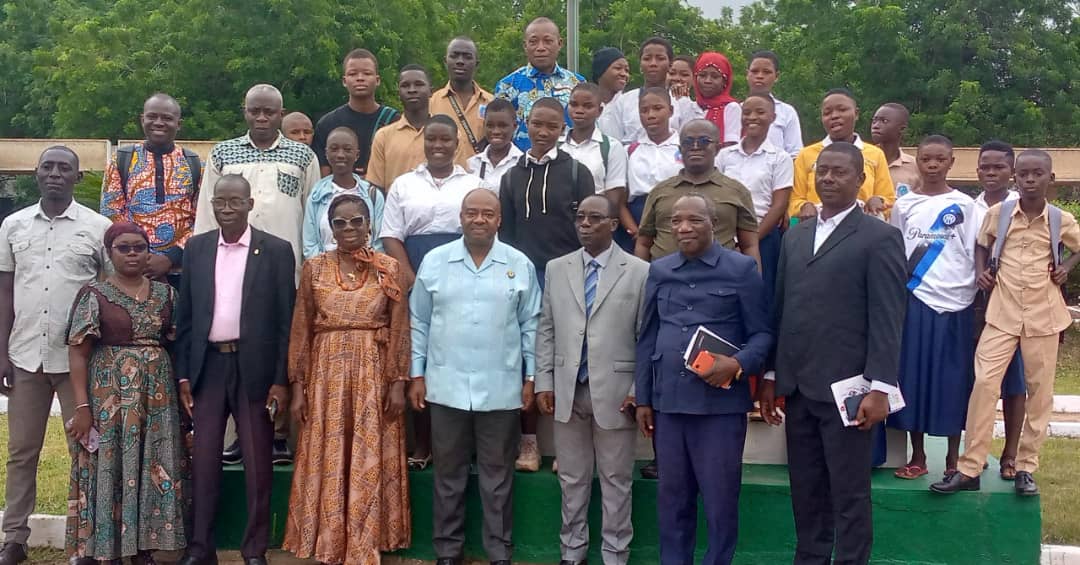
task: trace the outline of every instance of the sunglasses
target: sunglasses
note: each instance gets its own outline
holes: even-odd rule
[[[120,244],[112,246],[113,250],[118,252],[123,255],[127,255],[133,253],[138,254],[145,253],[148,249],[148,245],[144,243],[138,244]]]
[[[356,229],[362,228],[366,222],[366,218],[363,216],[356,216],[348,219],[338,217],[331,220],[331,225],[333,229],[345,229],[348,225]]]
[[[711,137],[705,136],[699,137],[687,137],[680,140],[680,145],[685,148],[694,148],[699,147],[704,148],[715,142]]]

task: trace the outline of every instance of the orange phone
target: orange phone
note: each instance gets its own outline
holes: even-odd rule
[[[703,375],[711,369],[715,361],[715,357],[707,351],[702,350],[696,357],[691,364],[691,369],[699,375]]]

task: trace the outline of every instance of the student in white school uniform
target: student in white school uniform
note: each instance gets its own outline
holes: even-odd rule
[[[613,191],[622,191],[624,199],[627,182],[627,164],[628,158],[626,150],[618,140],[611,138],[597,129],[596,124],[601,112],[601,89],[597,84],[585,82],[577,85],[572,91],[568,107],[573,128],[559,139],[559,147],[574,159],[583,164],[592,172],[596,193],[605,193]],[[617,196],[612,195],[613,202],[618,204]]]
[[[751,94],[763,94],[769,96],[775,104],[775,119],[770,127],[768,139],[772,144],[788,153],[793,160],[804,146],[798,113],[793,106],[776,98],[772,91],[775,84],[780,79],[780,66],[778,56],[771,50],[759,50],[750,55],[746,77]]]
[[[497,192],[503,175],[511,168],[524,153],[513,143],[513,135],[517,128],[516,113],[512,104],[503,98],[496,98],[487,104],[484,114],[484,127],[487,146],[484,150],[468,158],[465,168],[468,172],[482,179],[485,185]]]
[[[946,176],[954,161],[952,143],[944,136],[932,135],[924,139],[918,149],[917,160],[923,184],[920,193],[909,192],[896,201],[889,221],[903,233],[908,261],[908,294],[898,382],[907,407],[888,417],[888,426],[910,432],[913,453],[908,464],[894,471],[897,478],[915,479],[929,473],[923,435],[948,436],[948,449],[944,464],[945,479],[956,473],[961,433],[965,426],[968,401],[974,380],[975,342],[973,336],[976,287],[975,248],[980,225],[974,199],[948,186]]]
[[[657,87],[667,90],[667,76],[675,54],[670,41],[662,37],[651,37],[643,42],[639,52],[640,66],[644,84],[640,89],[631,90],[612,100],[598,123],[598,127],[606,134],[621,141],[625,145],[630,145],[638,141],[642,134],[644,127],[638,111],[639,99],[646,89]],[[679,131],[684,123],[698,116],[700,111],[690,97],[682,97],[671,101],[669,96],[669,104],[672,108],[669,127],[675,131]]]
[[[750,190],[759,224],[759,249],[762,265],[762,275],[768,295],[771,299],[775,283],[782,238],[782,226],[789,202],[794,176],[794,167],[792,159],[783,149],[776,146],[768,139],[771,126],[776,117],[774,102],[768,95],[751,95],[744,100],[741,106],[741,127],[744,138],[738,143],[723,149],[717,154],[716,167],[725,175],[739,181]]]
[[[683,166],[678,132],[669,127],[672,108],[670,95],[666,87],[649,87],[642,89],[638,104],[640,122],[645,126],[637,140],[628,147],[627,184],[626,199],[620,198],[622,191],[612,191],[619,205],[621,229],[616,233],[616,241],[624,250],[633,253],[635,239],[648,194],[657,183],[677,175]]]

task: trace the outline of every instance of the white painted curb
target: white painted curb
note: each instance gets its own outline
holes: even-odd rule
[[[51,405],[50,412],[50,416],[61,416],[61,410],[59,400],[54,398]],[[5,396],[0,396],[0,414],[6,414],[8,411],[8,398]]]
[[[1048,545],[1043,545],[1041,559],[1040,561],[1041,565],[1080,565],[1080,547],[1072,546]]]
[[[29,519],[29,525],[31,532],[28,544],[33,547],[47,547],[59,549],[64,549],[66,529],[66,516],[38,514],[32,514]],[[0,511],[1,518],[4,511]]]
[[[1050,422],[1048,429],[1048,437],[1069,438],[1073,439],[1080,438],[1080,422]],[[1002,420],[995,423],[994,434],[994,438],[1004,438],[1004,424]]]
[[[1069,413],[1071,414],[1080,413],[1080,395],[1054,395],[1053,412],[1058,413]],[[998,399],[997,406],[998,411],[1002,410],[1002,402]]]

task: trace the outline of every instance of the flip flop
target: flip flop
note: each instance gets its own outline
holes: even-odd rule
[[[432,459],[432,455],[428,454],[425,458],[407,457],[407,466],[410,470],[423,471],[430,463]]]
[[[913,464],[909,464],[897,469],[894,473],[894,477],[906,480],[913,480],[928,474],[928,469],[925,467]]]
[[[1016,477],[1017,472],[1014,459],[1002,459],[999,471],[999,475],[1003,480],[1010,481],[1014,481]]]

